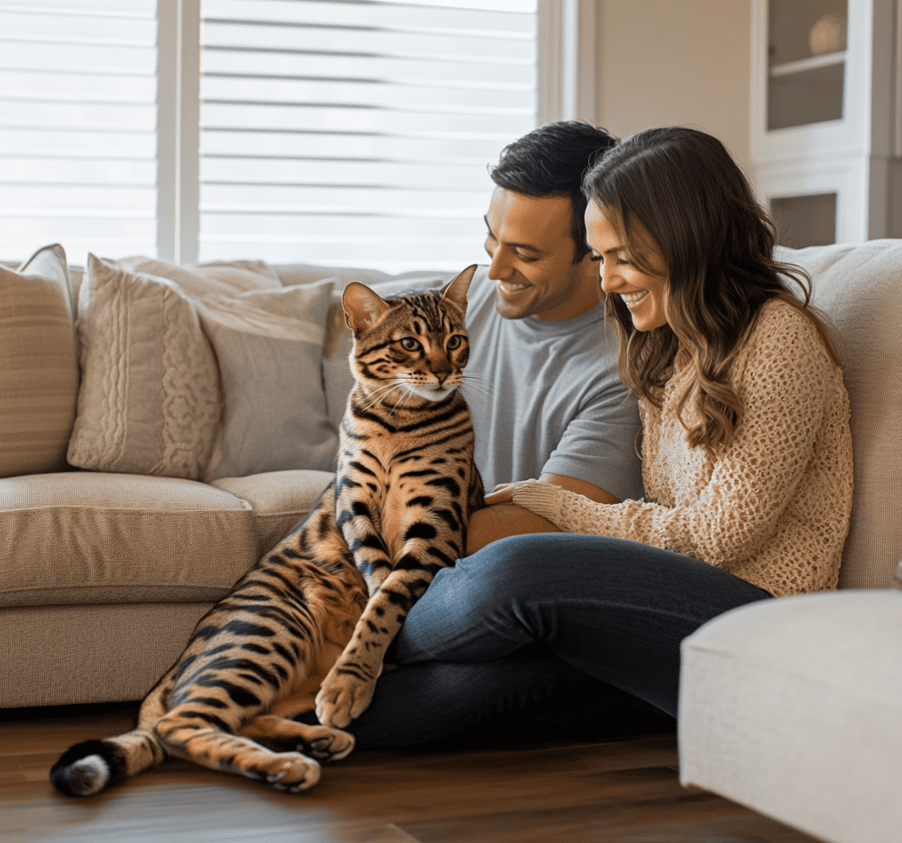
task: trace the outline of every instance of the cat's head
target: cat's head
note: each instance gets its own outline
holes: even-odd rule
[[[358,386],[385,405],[402,407],[444,400],[463,383],[463,370],[469,356],[469,346],[464,320],[467,302],[466,294],[476,269],[476,265],[469,267],[443,288],[401,293],[384,299],[364,284],[354,281],[343,292],[342,303],[346,320],[354,335],[354,345],[351,355],[351,368]]]

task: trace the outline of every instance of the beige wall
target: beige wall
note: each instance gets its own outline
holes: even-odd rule
[[[750,174],[749,135],[750,0],[597,0],[597,61],[600,68],[597,81],[597,123],[621,138],[646,127],[678,124],[706,130],[723,141],[742,168]]]

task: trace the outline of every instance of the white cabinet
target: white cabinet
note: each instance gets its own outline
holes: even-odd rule
[[[899,54],[902,0],[752,0],[751,154],[759,199],[769,206],[784,244],[800,246],[902,235],[902,58]]]

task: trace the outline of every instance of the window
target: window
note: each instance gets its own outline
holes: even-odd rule
[[[88,248],[115,258],[131,252],[155,252],[157,233],[157,166],[156,3],[152,0],[91,0],[90,4],[63,0],[30,0],[26,3],[0,3],[0,259],[18,260],[47,243],[62,242],[73,262],[82,262]]]
[[[553,115],[546,102],[567,64],[547,34],[569,33],[568,8],[590,5],[579,0],[207,0],[0,0],[0,259],[20,259],[47,242],[61,241],[73,262],[83,262],[88,250],[113,258],[140,252],[182,262],[243,257],[381,268],[392,272],[415,268],[456,268],[482,258],[483,215],[491,185],[486,169],[506,143]]]

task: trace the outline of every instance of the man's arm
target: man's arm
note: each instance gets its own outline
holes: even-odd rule
[[[540,533],[560,532],[556,526],[547,520],[511,502],[503,487],[499,487],[499,491],[485,496],[489,506],[472,514],[468,526],[466,553],[470,555],[490,543],[502,538],[517,535]],[[556,474],[544,474],[538,479],[548,483],[552,483],[601,503],[618,503],[618,499],[603,489],[585,481]]]

